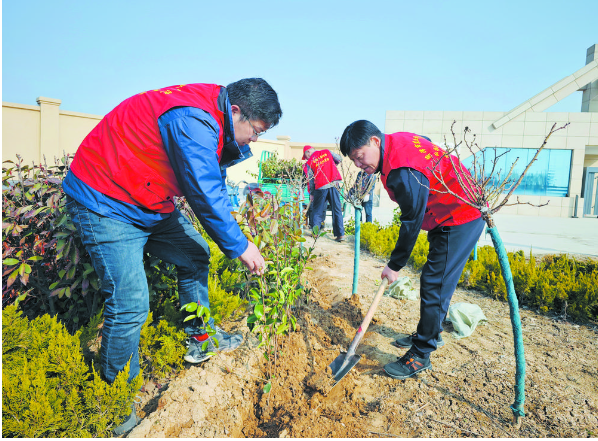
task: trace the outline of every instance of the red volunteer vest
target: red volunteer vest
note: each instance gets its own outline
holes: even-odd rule
[[[210,84],[189,84],[169,87],[140,93],[125,100],[104,117],[96,127],[86,137],[77,151],[70,170],[86,184],[100,192],[121,201],[144,207],[155,212],[168,213],[174,210],[173,196],[183,196],[163,145],[158,123],[160,116],[172,108],[182,106],[196,107],[206,111],[215,118],[220,127],[217,153],[220,160],[223,144],[224,114],[218,109],[217,100],[222,86]]]
[[[460,225],[478,218],[481,216],[480,212],[452,195],[444,193],[446,190],[432,172],[435,165],[444,152],[444,150],[416,134],[404,132],[399,132],[391,135],[385,135],[384,155],[381,180],[391,199],[396,202],[395,195],[386,185],[387,176],[392,170],[404,167],[412,168],[424,174],[429,181],[430,189],[426,210],[422,226],[423,230],[429,231],[439,226]],[[435,172],[440,174],[451,191],[468,200],[458,181],[451,161],[446,156],[436,165]],[[456,167],[460,170],[460,164],[457,158],[453,156],[451,158]],[[463,172],[469,174],[467,170],[463,165]]]
[[[326,150],[315,151],[306,163],[312,170],[314,174],[315,188],[317,190],[323,186],[335,181],[342,180],[342,178],[337,168],[332,155],[329,150],[325,149]]]

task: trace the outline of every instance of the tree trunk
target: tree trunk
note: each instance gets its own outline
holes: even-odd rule
[[[511,407],[514,414],[514,422],[517,427],[520,423],[519,418],[525,416],[523,408],[525,399],[525,370],[526,366],[523,343],[518,301],[514,288],[512,276],[508,256],[496,226],[490,227],[486,230],[490,233],[500,263],[502,275],[506,285],[507,295],[510,311],[510,315],[513,332],[516,369],[515,400]],[[493,225],[493,221],[489,220],[487,225]]]
[[[355,229],[354,252],[354,265],[353,288],[352,293],[355,294],[357,293],[358,281],[359,268],[360,248],[360,232],[361,216],[362,208],[355,206]]]

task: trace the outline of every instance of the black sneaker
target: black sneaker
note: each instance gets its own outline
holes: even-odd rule
[[[394,346],[404,349],[410,349],[412,345],[412,340],[417,334],[417,332],[414,332],[414,333],[409,336],[408,336],[398,339],[391,343]],[[442,338],[442,334],[439,334],[439,336],[437,342],[437,349],[443,346],[444,346],[445,343]]]
[[[429,359],[418,357],[409,350],[404,356],[399,358],[396,362],[390,363],[384,366],[385,372],[391,377],[397,379],[405,379],[415,375],[420,372],[429,369],[432,367]]]
[[[198,336],[198,338],[190,337],[188,350],[184,358],[185,361],[192,363],[199,363],[208,359],[213,356],[215,352],[220,351],[224,352],[233,350],[240,346],[243,341],[242,335],[230,335],[220,328],[215,325],[216,334],[208,338],[201,340],[202,336]],[[208,342],[207,347],[203,351],[202,347],[207,340]],[[214,345],[215,341],[213,340],[217,340],[217,347]]]
[[[137,418],[134,403],[132,406],[132,411],[125,421],[115,428],[113,431],[114,436],[119,436],[124,435],[129,432],[141,421]]]

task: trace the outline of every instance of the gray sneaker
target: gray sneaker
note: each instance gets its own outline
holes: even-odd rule
[[[208,359],[214,354],[209,354],[211,353],[219,351],[225,352],[234,350],[243,342],[243,338],[241,334],[230,335],[215,325],[216,334],[212,336],[208,339],[203,341],[198,341],[196,338],[190,337],[188,350],[184,358],[185,361],[192,363],[199,363]],[[201,350],[206,340],[208,344],[205,350]],[[217,340],[217,347],[215,346],[216,340]]]
[[[417,332],[415,332],[408,336],[398,339],[391,343],[392,345],[397,347],[400,348],[407,348],[405,349],[411,348],[412,344],[412,340],[417,334]],[[439,336],[437,342],[437,349],[443,346],[444,346],[445,343],[442,338],[442,334],[439,334]]]
[[[134,403],[132,406],[132,411],[130,415],[126,418],[127,419],[113,430],[113,436],[120,436],[125,434],[129,432],[141,421],[137,418]]]

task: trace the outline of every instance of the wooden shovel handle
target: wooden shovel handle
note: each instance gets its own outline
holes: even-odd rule
[[[364,319],[361,325],[358,330],[356,335],[348,350],[346,355],[346,359],[349,359],[350,356],[354,355],[356,348],[360,342],[367,330],[379,303],[388,284],[388,279],[384,278]]]

